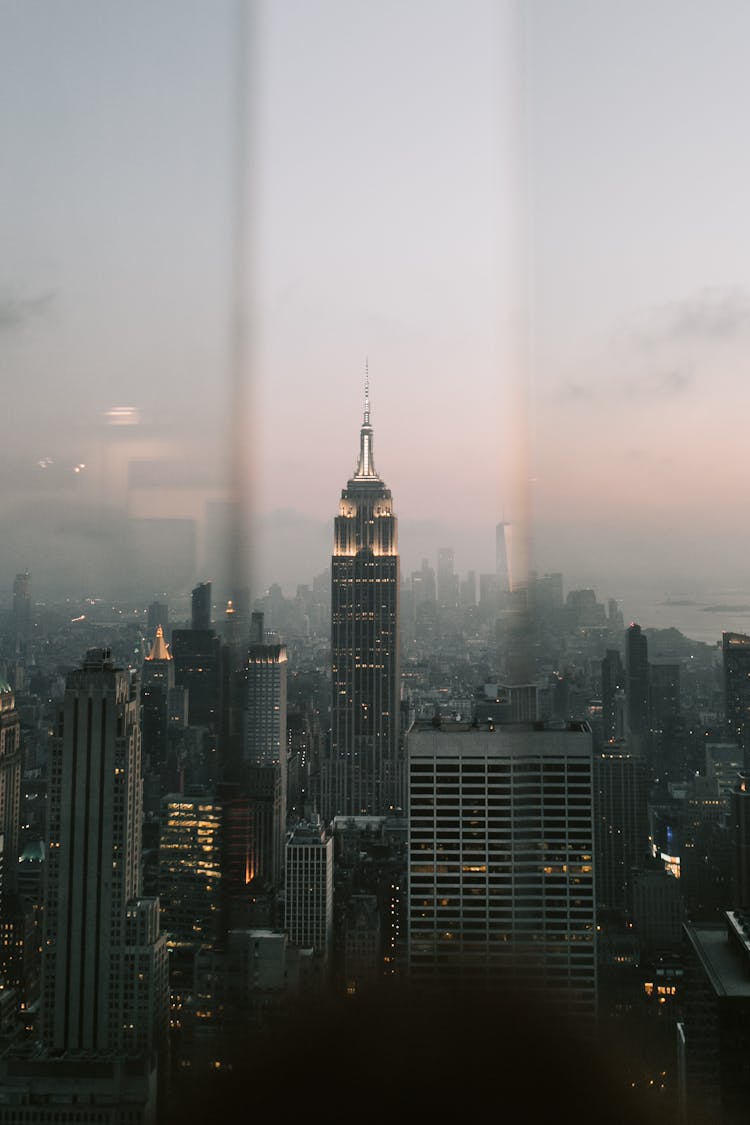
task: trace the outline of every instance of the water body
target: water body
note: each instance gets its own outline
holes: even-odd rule
[[[675,628],[691,639],[713,645],[721,643],[722,632],[726,631],[750,634],[750,590],[703,590],[691,595],[685,592],[673,593],[663,590],[632,589],[613,594],[622,610],[626,625],[635,620],[643,628]]]

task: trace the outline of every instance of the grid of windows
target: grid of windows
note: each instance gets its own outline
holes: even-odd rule
[[[562,731],[512,725],[491,730],[444,723],[442,728],[415,726],[409,734],[409,966],[412,979],[425,981],[443,978],[483,982],[511,971],[515,983],[562,992],[574,1003],[594,1009],[596,983],[591,740],[588,730]]]

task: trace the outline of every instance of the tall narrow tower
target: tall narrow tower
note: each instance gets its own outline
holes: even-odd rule
[[[330,756],[323,772],[321,802],[324,816],[369,814],[381,815],[403,803],[403,783],[399,747],[399,567],[397,528],[391,494],[375,469],[373,458],[373,432],[370,422],[369,381],[366,377],[363,423],[361,427],[359,457],[355,473],[342,491],[336,523],[332,569],[332,695]]]
[[[44,923],[42,1041],[49,1050],[90,1053],[146,1054],[165,1043],[167,1028],[167,956],[164,936],[159,933],[159,900],[141,897],[142,780],[137,680],[127,671],[114,667],[108,649],[89,649],[82,668],[68,673],[64,700],[60,706],[50,756],[49,832]]]

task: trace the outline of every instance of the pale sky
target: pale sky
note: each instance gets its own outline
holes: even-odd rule
[[[255,557],[259,581],[305,582],[328,563],[327,529],[356,458],[365,356],[369,360],[376,466],[394,494],[405,572],[440,545],[454,545],[458,569],[492,569],[496,520],[522,521],[530,495],[535,565],[602,588],[629,575],[673,588],[681,582],[732,583],[742,579],[749,538],[741,513],[749,475],[742,424],[748,408],[747,350],[750,339],[750,172],[744,121],[750,83],[745,57],[750,9],[738,2],[532,0],[517,6],[497,0],[271,0],[249,6],[243,258],[253,392],[242,433],[252,469],[252,495],[264,528]],[[237,3],[195,0],[0,0],[0,348],[4,487],[0,585],[7,587],[17,569],[75,571],[78,542],[87,541],[93,568],[116,556],[116,520],[105,551],[98,503],[134,516],[194,516],[221,493],[233,413],[230,393],[236,300],[231,267],[239,229],[232,203],[243,149],[237,145]],[[171,463],[147,484],[126,479],[126,465],[137,458]],[[124,430],[105,425],[104,412],[117,405],[138,408],[138,424]]]

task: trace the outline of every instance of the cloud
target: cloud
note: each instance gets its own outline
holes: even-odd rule
[[[635,342],[647,348],[664,344],[705,342],[714,343],[732,339],[750,331],[750,295],[742,286],[725,286],[721,287],[708,287],[691,296],[656,307],[646,317],[643,323],[632,327],[629,333]]]
[[[692,373],[677,367],[671,370],[631,374],[613,378],[603,378],[596,382],[582,383],[565,382],[558,392],[558,398],[569,403],[601,403],[622,400],[662,399],[684,394],[692,387],[694,380]]]
[[[20,327],[33,318],[44,315],[54,300],[56,295],[54,291],[49,291],[31,296],[22,296],[16,293],[0,292],[0,332],[7,332]]]

